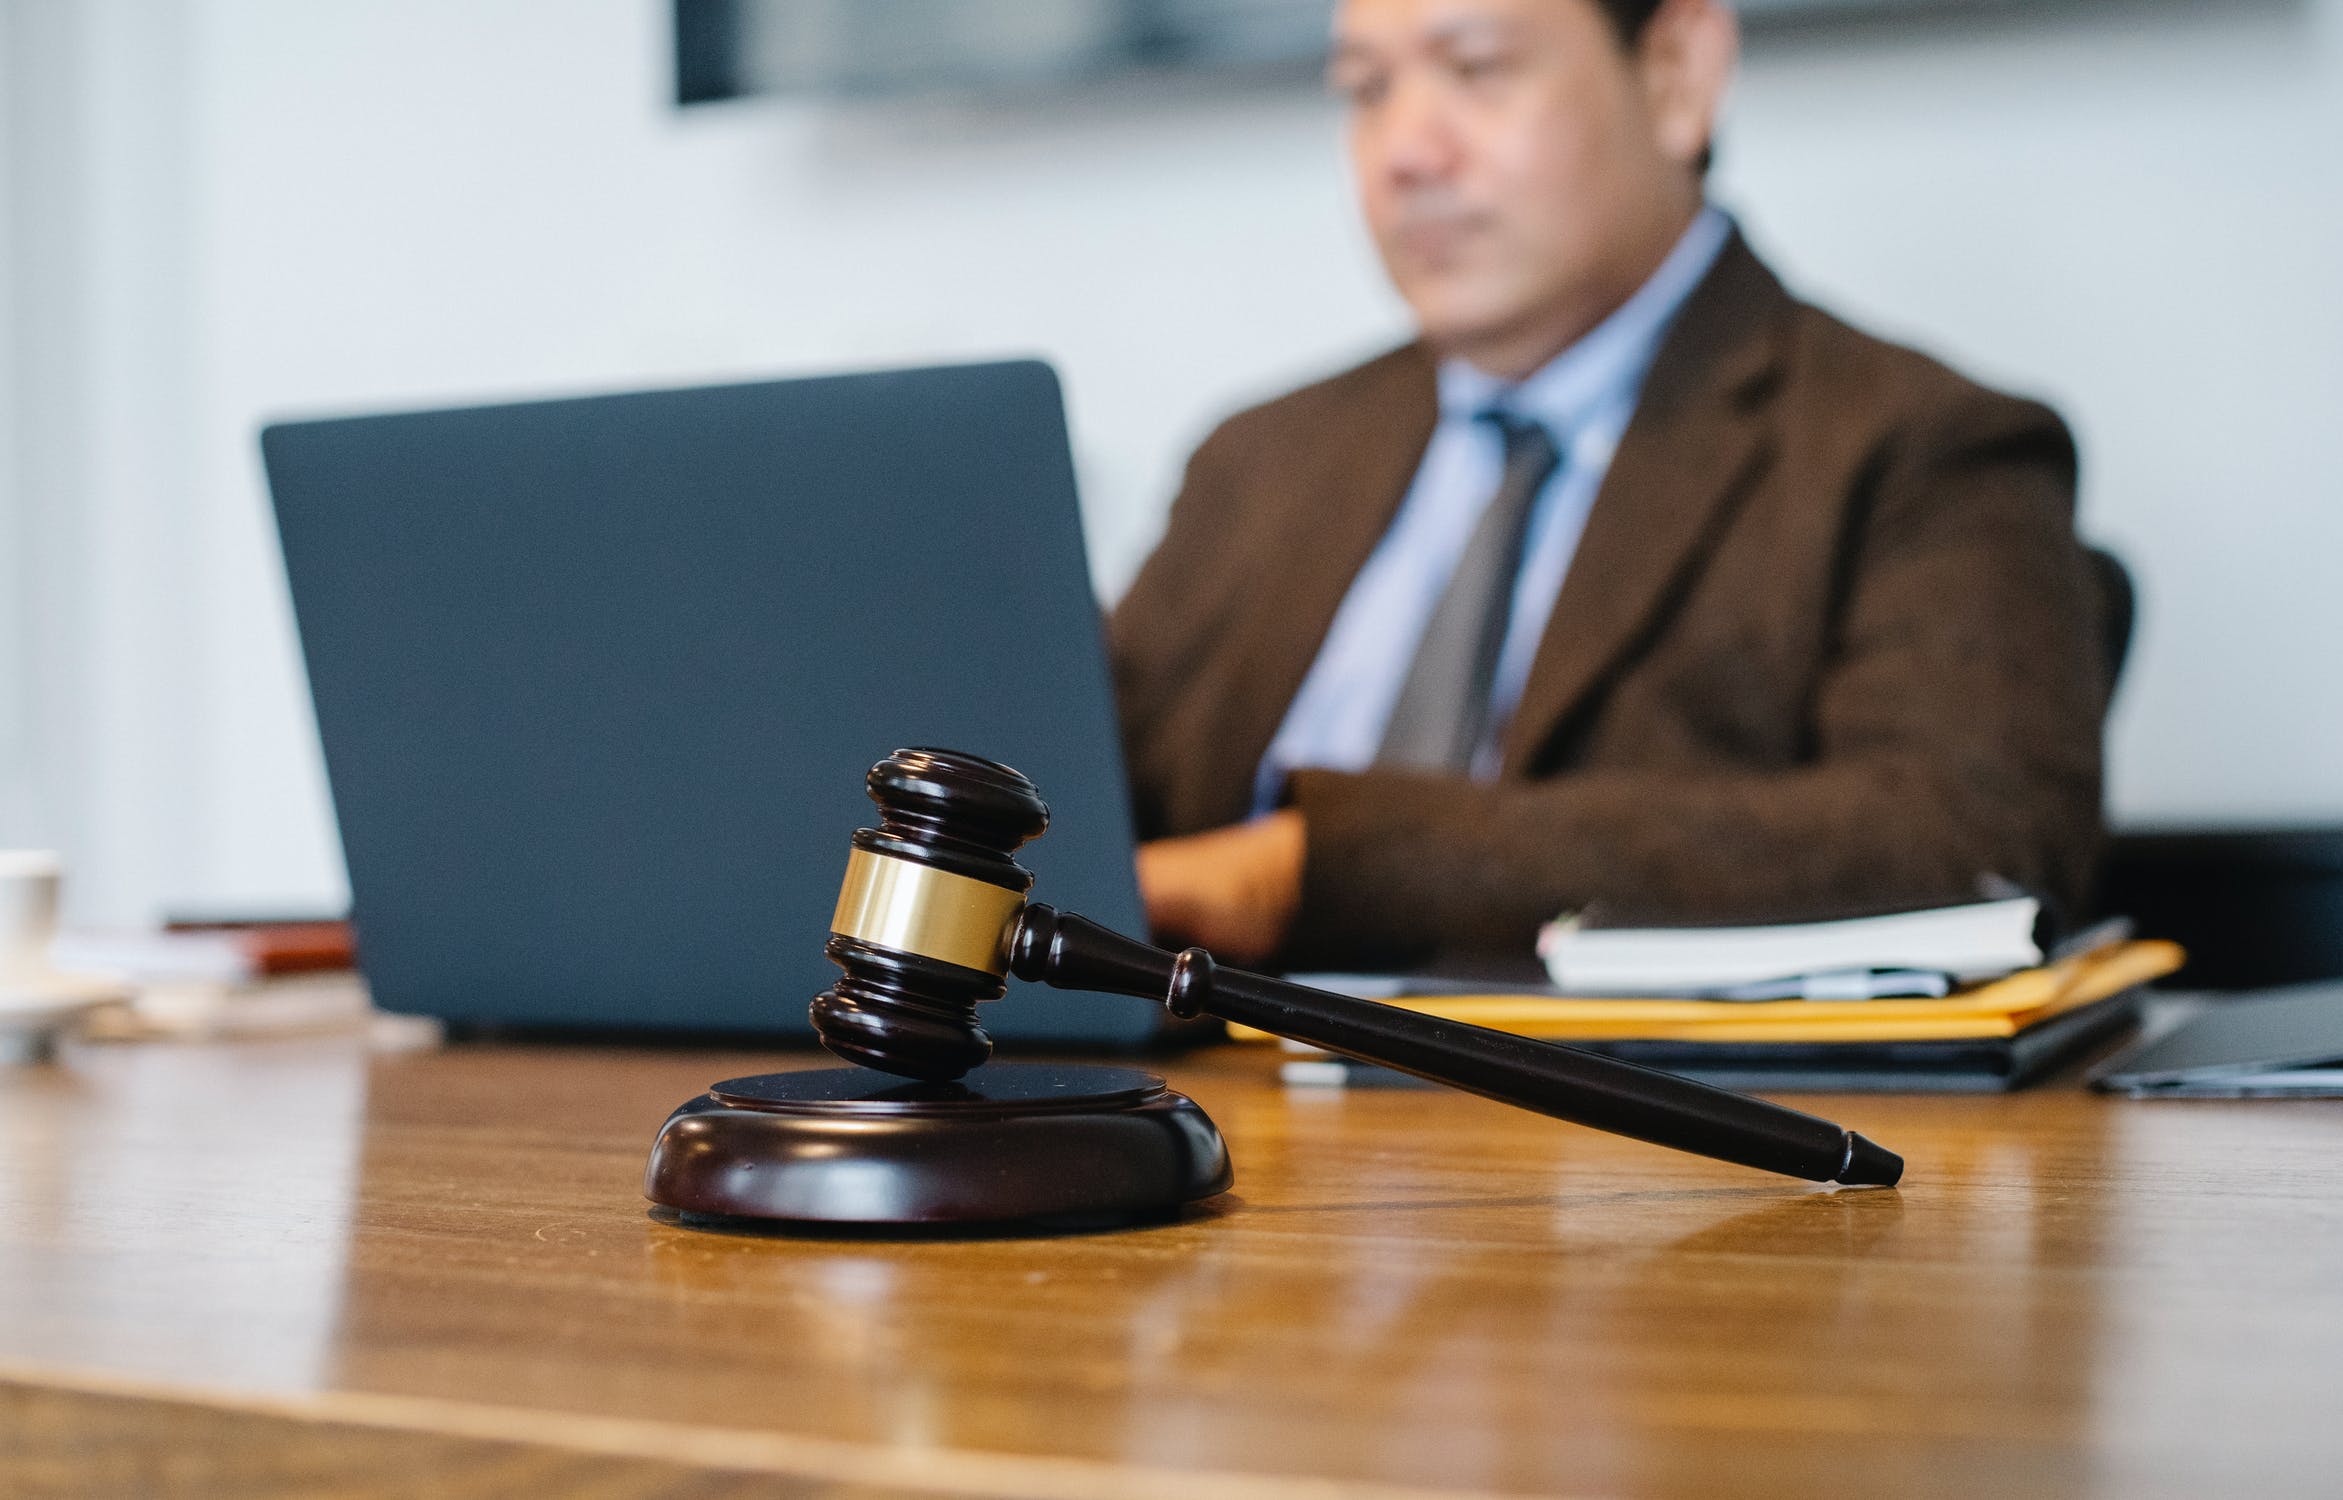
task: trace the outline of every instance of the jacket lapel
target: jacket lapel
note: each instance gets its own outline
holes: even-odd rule
[[[1435,362],[1419,343],[1392,352],[1371,369],[1376,384],[1363,392],[1337,462],[1291,470],[1284,481],[1309,492],[1306,500],[1289,508],[1294,520],[1278,556],[1262,576],[1267,584],[1252,613],[1244,671],[1245,691],[1232,702],[1228,732],[1219,747],[1243,773],[1228,780],[1246,787],[1306,677],[1351,586],[1383,537],[1408,490],[1438,420]]]
[[[1504,774],[1523,774],[1556,731],[1659,620],[1707,541],[1770,459],[1771,433],[1763,402],[1779,366],[1781,315],[1791,304],[1780,285],[1736,233],[1687,303],[1655,360],[1640,401],[1588,518],[1502,745]]]

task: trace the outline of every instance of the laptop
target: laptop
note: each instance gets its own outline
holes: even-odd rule
[[[1090,588],[1059,383],[1046,364],[1020,361],[271,424],[260,437],[348,870],[363,967],[383,1009],[440,1016],[458,1027],[810,1036],[806,1005],[837,973],[821,953],[855,827],[875,821],[863,774],[895,747],[940,745],[1005,761],[1034,779],[1053,809],[1052,829],[1019,857],[1037,874],[1036,897],[1127,932],[1143,932],[1130,813],[1098,606]],[[980,1012],[995,1037],[1129,1045],[1156,1034],[1165,1012],[1145,1001],[1019,986]]]

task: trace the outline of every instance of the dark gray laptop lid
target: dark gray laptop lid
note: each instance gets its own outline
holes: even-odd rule
[[[465,1022],[804,1031],[806,1003],[835,973],[820,953],[854,827],[871,820],[862,774],[896,746],[943,745],[1003,760],[1034,778],[1053,807],[1053,829],[1027,851],[1040,899],[1140,931],[1129,814],[1098,612],[1088,579],[1058,382],[1045,364],[1015,362],[278,424],[261,436],[349,872],[364,964],[381,1005]],[[1161,1011],[1145,1002],[1021,989],[984,1012],[994,1034],[1128,1042],[1149,1033]]]

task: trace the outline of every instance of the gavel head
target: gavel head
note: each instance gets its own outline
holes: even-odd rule
[[[945,750],[905,748],[879,762],[865,777],[868,794],[881,810],[880,827],[857,830],[825,954],[844,971],[811,1005],[811,1020],[823,1046],[848,1061],[918,1080],[956,1080],[988,1058],[992,1043],[976,1019],[976,1004],[1004,994],[1008,939],[1034,878],[1012,858],[1014,850],[1047,829],[1049,811],[1034,785],[1016,770],[989,760]]]

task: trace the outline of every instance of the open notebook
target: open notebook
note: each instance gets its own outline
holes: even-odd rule
[[[1726,927],[1627,928],[1606,925],[1595,912],[1565,917],[1541,929],[1537,951],[1556,988],[1571,994],[1699,996],[1712,999],[1867,998],[1885,995],[1945,995],[1953,986],[2005,975],[2040,963],[2044,954],[2034,939],[2040,904],[2029,896],[1829,921]]]

